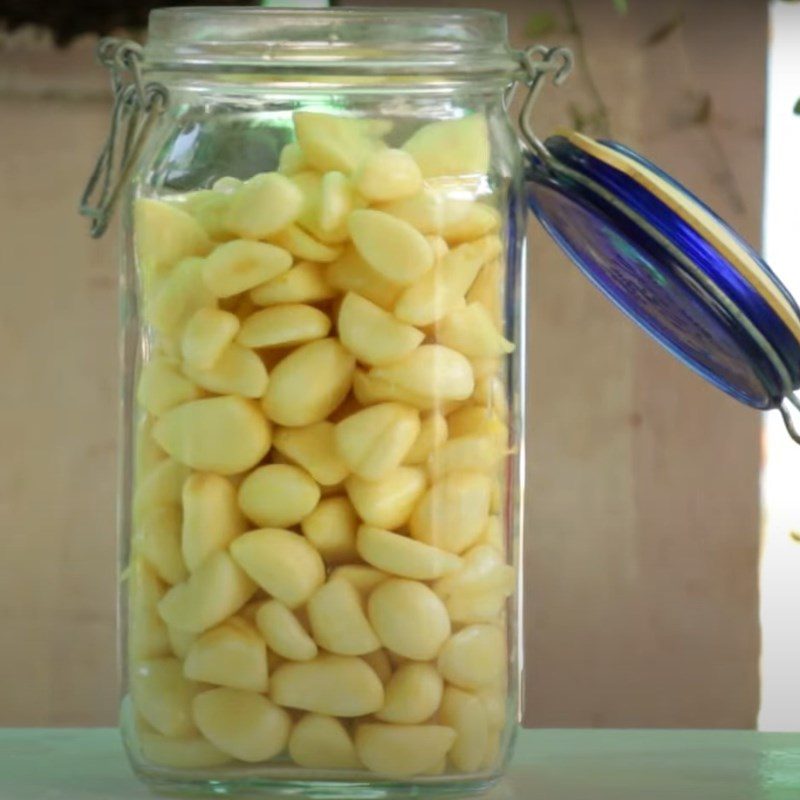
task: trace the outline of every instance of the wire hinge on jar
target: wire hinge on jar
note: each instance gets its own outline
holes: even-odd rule
[[[549,48],[543,45],[535,45],[526,49],[521,56],[522,65],[527,75],[528,92],[520,112],[519,121],[520,128],[525,140],[546,166],[550,162],[551,156],[545,145],[537,136],[533,127],[533,108],[548,77],[552,76],[552,81],[555,86],[561,86],[572,71],[574,61],[572,51],[568,48],[561,46]]]
[[[800,421],[793,420],[793,415],[800,417],[800,398],[795,394],[789,394],[783,401],[779,407],[786,429],[792,439],[800,445]]]
[[[108,37],[99,40],[96,51],[99,62],[110,70],[113,95],[113,104],[110,131],[81,197],[79,213],[91,219],[91,236],[98,239],[105,231],[121,189],[125,184],[144,142],[153,126],[167,105],[168,93],[163,85],[153,82],[145,84],[141,73],[142,51],[139,45],[131,41]]]

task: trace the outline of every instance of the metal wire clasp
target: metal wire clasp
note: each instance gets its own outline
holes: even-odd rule
[[[93,238],[99,238],[105,231],[122,187],[127,180],[150,130],[167,105],[168,93],[162,84],[152,82],[145,84],[141,73],[142,51],[139,45],[131,41],[108,37],[100,40],[95,51],[101,64],[110,70],[113,95],[113,104],[110,131],[80,199],[80,214],[91,219],[90,233]]]
[[[793,419],[792,414],[800,417],[800,402],[800,397],[794,394],[789,394],[783,401],[779,407],[787,432],[796,443],[800,444],[800,424]],[[794,407],[795,411],[790,407]]]
[[[550,162],[550,154],[544,144],[535,133],[533,126],[533,109],[547,78],[551,75],[554,86],[562,85],[571,72],[574,61],[571,50],[562,46],[549,48],[543,45],[535,45],[526,49],[521,56],[522,65],[527,74],[528,93],[520,111],[519,121],[520,129],[527,143],[545,163]]]

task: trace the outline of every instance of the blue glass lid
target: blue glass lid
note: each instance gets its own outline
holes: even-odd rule
[[[718,387],[739,400],[760,409],[780,407],[789,426],[785,402],[798,402],[793,393],[800,385],[800,308],[769,268],[735,232],[687,190],[641,156],[620,145],[569,132],[549,139],[529,157],[528,194],[530,205],[545,228],[590,280],[630,317],[681,360]]]

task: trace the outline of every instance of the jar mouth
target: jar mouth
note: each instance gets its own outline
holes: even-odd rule
[[[377,8],[275,9],[252,7],[170,7],[153,10],[149,15],[148,40],[143,52],[146,69],[198,70],[206,69],[271,71],[304,69],[331,72],[380,72],[390,74],[423,74],[436,72],[511,73],[520,68],[519,55],[509,47],[506,14],[478,9]]]

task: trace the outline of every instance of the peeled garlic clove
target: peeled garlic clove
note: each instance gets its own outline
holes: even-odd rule
[[[347,563],[357,559],[356,542],[356,532],[358,525],[358,519],[351,503],[346,497],[329,497],[322,499],[314,510],[301,521],[301,528],[304,535],[314,546],[328,565]]]
[[[296,136],[306,162],[321,172],[340,171],[349,174],[357,168],[364,156],[374,147],[360,120],[339,115],[315,112],[298,111],[293,113],[293,121]]]
[[[442,446],[447,441],[448,433],[448,422],[440,412],[432,411],[422,417],[420,431],[416,439],[403,460],[404,464],[414,465],[424,463],[432,453]]]
[[[128,579],[130,587],[128,620],[129,624],[129,653],[133,659],[151,659],[170,655],[170,642],[167,629],[157,610],[158,603],[167,589],[149,565],[142,558],[136,558],[130,563]]]
[[[338,423],[335,430],[335,438],[338,450],[352,471],[362,478],[374,481],[381,480],[400,464],[419,433],[420,425],[418,412],[414,409],[397,403],[385,403],[372,406],[356,413]]]
[[[331,327],[331,321],[325,313],[311,306],[303,304],[287,304],[269,307],[254,313],[246,318],[237,337],[239,344],[249,347],[259,348],[266,347],[284,347],[293,346],[327,336]]]
[[[352,246],[348,246],[340,257],[335,261],[328,265],[326,272],[326,278],[329,284],[342,292],[354,292],[385,310],[390,310],[402,291],[402,286],[390,280],[369,265]]]
[[[389,778],[404,778],[425,773],[440,764],[455,740],[456,734],[451,728],[435,725],[396,725],[381,723],[365,723],[358,726],[355,737],[355,744],[358,757],[370,771]]]
[[[267,173],[255,176],[241,185],[231,198],[225,221],[226,227],[235,234],[247,239],[265,239],[281,230],[294,221],[302,209],[303,195],[290,179],[278,173]]]
[[[307,714],[299,720],[293,729],[289,739],[289,755],[297,765],[311,769],[335,770],[340,769],[359,769],[361,765],[356,754],[354,745],[344,725],[334,717],[317,714]]]
[[[257,586],[233,560],[226,551],[219,551],[209,556],[195,572],[185,582],[172,587],[158,604],[158,612],[167,625],[186,631],[200,633],[218,624],[242,607],[255,593]]]
[[[350,292],[345,297],[340,307],[338,321],[338,333],[343,344],[361,362],[372,365],[389,364],[406,356],[422,343],[425,334],[411,326],[401,323],[394,316],[360,295]]]
[[[329,652],[344,655],[361,655],[372,652],[380,647],[380,642],[371,627],[363,611],[361,599],[356,589],[346,579],[330,580],[318,589],[309,599],[307,607],[312,634],[318,645]]]
[[[325,567],[321,557],[309,542],[298,534],[277,527],[251,531],[237,538],[230,546],[231,554],[235,560],[256,583],[270,595],[280,600],[291,609],[304,604],[325,579]]]
[[[308,343],[296,349],[273,369],[263,402],[263,408],[269,418],[282,425],[291,426],[302,426],[322,421],[340,404],[349,391],[355,366],[355,360],[336,339],[329,338]]]
[[[377,586],[390,576],[386,573],[369,566],[358,564],[347,564],[338,567],[331,572],[330,579],[333,580],[339,578],[345,579],[353,585],[359,592],[363,598],[367,598]]]
[[[434,481],[450,473],[462,470],[470,470],[491,473],[504,453],[495,438],[489,435],[481,436],[466,436],[450,439],[431,455],[429,461],[429,468],[431,476]]]
[[[403,149],[413,157],[425,178],[473,174],[485,174],[489,168],[489,142],[486,118],[481,114],[476,113],[459,119],[437,121],[429,123],[419,128],[403,145]]]
[[[293,175],[305,169],[308,166],[299,143],[295,142],[290,142],[284,146],[280,152],[278,170],[280,173],[288,176]]]
[[[286,303],[313,303],[328,299],[335,295],[335,290],[326,282],[323,266],[305,261],[297,264],[285,273],[253,289],[250,293],[250,297],[255,304],[262,306],[269,306]]]
[[[240,327],[239,318],[234,314],[216,308],[201,308],[189,319],[184,329],[181,342],[181,350],[185,363],[192,368],[204,370],[213,367],[224,352],[233,341]]]
[[[176,363],[166,357],[156,357],[143,365],[138,383],[137,402],[150,413],[156,416],[182,403],[198,398],[201,393],[198,387],[180,372]]]
[[[450,634],[450,622],[445,606],[437,595],[422,582],[396,578],[391,578],[377,586],[370,596],[368,602],[368,618],[381,642],[387,649],[413,660],[426,661],[435,657]]]
[[[152,763],[162,766],[180,769],[193,769],[210,768],[224,765],[232,761],[232,757],[218,749],[205,739],[199,736],[184,738],[178,738],[166,736],[148,731],[143,731],[138,734],[138,742],[144,759]]]
[[[193,701],[193,714],[197,726],[206,738],[220,750],[246,762],[259,762],[269,760],[283,750],[287,744],[291,726],[291,719],[288,713],[262,695],[255,692],[228,688],[220,688],[201,693]]]
[[[372,209],[359,209],[351,213],[348,218],[348,226],[354,246],[369,265],[390,280],[400,284],[411,284],[423,276],[434,265],[434,254],[429,244],[417,230],[404,221],[383,212]]]
[[[197,732],[192,720],[191,709],[192,699],[201,688],[198,684],[185,678],[179,660],[172,658],[161,658],[141,662],[133,666],[131,675],[132,697],[136,709],[148,723],[161,734],[175,737],[190,736]]]
[[[316,644],[292,611],[278,600],[269,600],[259,606],[255,619],[257,627],[266,641],[270,649],[282,657],[292,661],[307,661],[316,657],[318,652]]]
[[[473,694],[454,687],[447,687],[444,692],[440,712],[440,722],[456,731],[456,739],[448,754],[449,759],[455,768],[462,772],[474,772],[479,769],[489,742],[489,730],[486,710],[480,699]]]
[[[187,478],[189,471],[185,466],[170,458],[164,458],[155,465],[151,470],[137,485],[134,494],[134,519],[139,520],[154,507],[180,505],[183,482]]]
[[[413,467],[398,467],[379,481],[369,481],[354,475],[346,479],[345,486],[348,496],[362,520],[369,525],[390,530],[397,529],[407,522],[426,487],[426,476],[423,470]]]
[[[276,450],[305,469],[322,486],[333,486],[340,483],[349,474],[350,469],[339,453],[336,445],[334,424],[327,420],[302,427],[278,428],[274,434],[273,444]]]
[[[196,681],[256,692],[266,692],[268,685],[268,674],[267,651],[265,642],[251,626],[239,618],[233,617],[223,624],[204,633],[196,639],[190,647],[184,663],[184,674],[188,678]]]
[[[226,298],[249,290],[286,272],[292,265],[292,255],[285,249],[268,243],[244,240],[233,240],[217,246],[204,260],[202,269],[204,281],[210,290],[219,298]]]
[[[153,436],[162,448],[176,460],[194,469],[226,475],[239,473],[251,468],[265,456],[271,444],[271,427],[257,405],[240,397],[229,396],[196,400],[176,407],[166,412],[154,425]]]
[[[176,506],[156,506],[143,513],[139,526],[137,538],[137,547],[161,578],[170,585],[179,583],[187,577],[187,570],[181,554],[181,509]]]
[[[184,368],[185,373],[198,385],[210,392],[221,394],[231,394],[254,399],[261,397],[266,390],[268,379],[267,370],[255,351],[232,342],[218,357],[211,368],[202,369],[186,364]]]
[[[383,684],[369,665],[356,656],[320,655],[316,659],[306,662],[287,662],[274,671],[270,684],[270,696],[278,705],[338,717],[358,717],[376,712],[382,706],[384,698]]]
[[[341,255],[341,248],[334,247],[323,243],[317,240],[297,225],[291,225],[270,236],[272,242],[286,250],[297,258],[314,262],[327,263],[333,261]]]
[[[164,276],[179,262],[191,256],[202,256],[211,249],[212,243],[203,229],[191,215],[172,204],[149,198],[138,198],[134,204],[134,241],[137,260],[140,267],[147,279],[156,281]]]
[[[296,524],[314,509],[320,498],[320,490],[315,481],[303,470],[293,465],[269,464],[260,467],[249,474],[239,488],[238,497],[240,507],[248,518],[261,527],[288,527]]]
[[[429,719],[438,710],[443,696],[444,682],[434,665],[426,663],[411,662],[401,665],[391,678],[386,688],[386,695],[383,707],[375,715],[377,719],[387,722],[402,724],[419,724]]]
[[[353,393],[357,402],[363,406],[367,406],[384,401],[398,401],[422,410],[430,408],[437,403],[434,398],[423,397],[407,390],[388,380],[384,380],[376,377],[370,371],[369,373],[356,369],[353,378]]]
[[[447,681],[457,687],[469,690],[475,690],[496,683],[503,675],[508,663],[508,659],[505,636],[501,629],[489,624],[473,624],[461,629],[450,638],[441,650],[438,660],[438,669]]]
[[[480,536],[488,520],[491,489],[491,482],[488,477],[476,472],[452,472],[435,483],[416,507],[410,519],[409,528],[412,537],[418,540],[455,553],[460,553],[475,543]]]
[[[146,315],[148,320],[159,333],[166,337],[179,337],[187,323],[198,309],[208,307],[216,307],[216,297],[206,285],[203,279],[203,260],[198,258],[188,258],[178,263],[158,286],[151,302],[146,303]]]
[[[436,332],[437,340],[442,344],[473,358],[485,358],[513,353],[514,345],[503,337],[497,330],[486,309],[480,303],[472,303],[463,308],[453,310],[438,323]]]
[[[370,371],[370,376],[398,387],[417,396],[440,402],[467,399],[472,393],[475,385],[471,365],[463,355],[442,345],[421,345],[406,357],[387,366],[375,367]]]
[[[361,195],[371,202],[387,202],[413,195],[421,189],[423,181],[419,166],[410,154],[402,150],[388,148],[375,150],[367,156],[356,173],[354,179],[355,185]]]
[[[378,528],[362,525],[358,532],[357,546],[360,556],[368,563],[388,573],[418,580],[432,580],[459,569],[462,563],[460,558],[452,553],[431,546],[402,535]]]
[[[324,231],[330,233],[341,229],[345,226],[347,217],[353,207],[353,192],[349,179],[344,173],[336,171],[329,171],[323,175],[320,188],[319,227]]]

